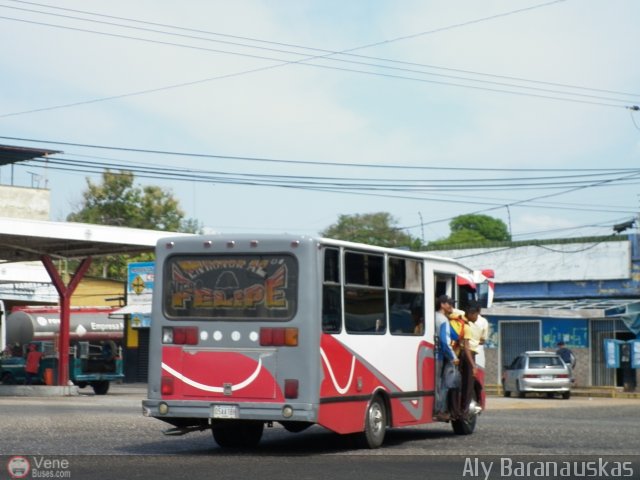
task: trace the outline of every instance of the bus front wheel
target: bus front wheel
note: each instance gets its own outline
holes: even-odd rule
[[[379,396],[375,396],[368,405],[365,418],[365,429],[361,436],[361,442],[363,447],[372,449],[380,447],[384,440],[387,424],[387,411],[384,400]]]
[[[264,426],[264,422],[239,422],[232,421],[222,423],[212,426],[212,432],[214,439],[219,446],[223,448],[252,448],[258,445],[263,434]]]

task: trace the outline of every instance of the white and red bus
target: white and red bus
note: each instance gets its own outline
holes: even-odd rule
[[[456,261],[427,254],[306,236],[218,236],[171,237],[158,241],[156,255],[156,279],[153,296],[148,389],[148,398],[143,403],[143,413],[171,424],[168,435],[210,428],[219,446],[252,446],[259,442],[265,426],[278,422],[293,433],[315,424],[341,434],[358,433],[365,447],[374,448],[382,444],[387,428],[424,424],[434,421],[436,350],[434,330],[434,298],[445,293],[454,298],[459,307],[490,292],[487,275],[474,272]],[[466,434],[473,432],[479,408],[468,408],[468,417],[452,422],[455,433]],[[484,406],[484,395],[474,401]],[[477,381],[484,380],[481,370]]]

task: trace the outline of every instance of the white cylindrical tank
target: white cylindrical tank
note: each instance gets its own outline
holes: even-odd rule
[[[45,308],[26,308],[15,309],[6,319],[6,342],[8,346],[17,343],[22,345],[35,340],[53,340],[59,331],[60,321],[59,309]],[[109,314],[115,309],[109,308],[77,308],[70,311],[70,341],[121,340],[124,334],[124,323],[122,318],[109,318]]]

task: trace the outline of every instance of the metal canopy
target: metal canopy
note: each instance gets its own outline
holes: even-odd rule
[[[36,158],[54,154],[61,153],[60,151],[40,149],[3,145],[0,145],[0,166],[11,164],[22,161],[30,160]]]
[[[113,254],[134,253],[152,251],[159,238],[176,235],[172,232],[168,232],[86,224],[27,220],[0,217],[0,262],[17,262],[39,260],[45,254],[53,258],[81,258]]]
[[[0,261],[8,262],[41,260],[59,295],[60,311],[60,327],[58,343],[58,386],[66,386],[69,380],[68,362],[69,354],[69,330],[71,297],[90,265],[92,256],[112,254],[134,253],[153,250],[159,239],[176,233],[76,223],[67,223],[17,219],[11,218],[0,218]],[[83,258],[68,284],[63,281],[52,258]]]
[[[489,315],[512,316],[533,316],[577,318],[603,318],[621,316],[640,311],[640,298],[616,299],[600,298],[602,299],[575,299],[553,300],[528,300],[495,302],[490,309],[483,309],[483,313]]]

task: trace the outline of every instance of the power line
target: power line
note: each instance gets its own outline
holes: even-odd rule
[[[438,170],[446,171],[483,172],[608,172],[616,173],[640,172],[640,168],[582,168],[578,169],[572,168],[508,168],[476,167],[450,167],[415,165],[409,165],[367,164],[312,161],[282,159],[263,157],[237,156],[228,155],[158,150],[127,147],[77,143],[51,140],[45,140],[8,136],[0,136],[0,139],[33,143],[47,144],[105,150],[172,156],[191,158],[224,159],[238,161],[249,161],[270,163],[294,164],[339,167],[350,167],[380,169]]]
[[[575,226],[559,228],[544,230],[528,232],[521,233],[512,235],[512,237],[521,237],[525,236],[534,235],[554,233],[570,231],[575,231],[588,228],[608,228],[610,229],[612,225],[619,222],[623,220],[626,220],[630,217],[626,216],[614,219],[603,221],[597,224],[590,224]]]
[[[564,95],[568,95],[627,103],[630,100],[607,97],[599,95],[576,93],[509,83],[476,79],[454,75],[441,74],[406,68],[393,67],[388,65],[374,64],[361,61],[346,60],[335,57],[344,55],[356,58],[368,59],[399,64],[432,68],[432,66],[354,54],[343,54],[339,52],[289,44],[288,47],[322,52],[322,55],[317,55],[310,58],[299,60],[307,63],[312,60],[322,59],[355,64],[363,66],[389,69],[424,75],[429,75],[458,80],[475,82],[504,87],[518,88],[535,91]],[[137,30],[211,42],[221,43],[246,48],[252,48],[302,56],[308,54],[279,49],[264,47],[197,36],[120,24],[116,23],[58,14],[23,8],[0,5],[0,7],[41,14]],[[94,16],[118,19],[136,23],[158,25],[133,19],[95,14],[91,12],[61,8],[56,9],[60,10],[77,12]],[[571,88],[586,91],[601,92],[605,90],[559,84],[554,84],[563,88]],[[187,48],[201,48],[188,45],[169,42],[160,42],[158,43]],[[233,36],[233,38],[264,43],[272,43],[246,37]],[[552,85],[552,82],[541,82],[524,79],[517,79],[529,83]],[[466,72],[472,74],[504,79],[509,77],[502,77],[474,72]],[[210,50],[217,53],[224,53],[245,55],[241,53],[217,50]],[[611,93],[639,97],[640,95],[628,94],[623,92],[607,91]],[[162,26],[187,31],[192,30],[169,25]],[[155,42],[154,40],[125,36],[131,39]],[[30,2],[23,2],[19,0],[8,0],[18,3],[34,4]],[[211,35],[220,35],[215,32],[209,32],[197,31]],[[267,57],[259,57],[264,59],[281,61],[281,59],[274,59]],[[60,25],[44,24],[61,28],[68,28]],[[104,33],[91,30],[82,30],[92,33]],[[50,8],[57,8],[41,4],[36,4]]]
[[[257,175],[249,178],[226,175],[220,176],[213,176],[201,174],[197,175],[186,173],[154,171],[149,169],[140,171],[128,168],[140,178],[171,180],[178,180],[201,183],[290,188],[313,191],[338,193],[400,199],[407,199],[423,201],[446,203],[457,203],[479,205],[485,205],[499,207],[502,203],[482,201],[481,197],[474,197],[467,200],[455,200],[445,196],[435,198],[422,196],[394,195],[377,193],[382,191],[411,193],[412,189],[402,188],[373,188],[355,184],[341,186],[329,183],[323,183],[308,181],[288,181],[284,179],[261,178],[270,176],[263,176]],[[39,163],[46,163],[44,167],[30,163],[33,166],[66,172],[101,173],[106,167],[86,164],[77,165],[65,163],[52,165],[50,160],[40,160]],[[568,207],[556,206],[556,209],[579,211],[594,211],[598,212],[611,211],[622,213],[636,213],[628,210],[608,210],[600,206],[596,208],[578,207]],[[547,208],[543,206],[532,203],[527,206],[534,208]]]
[[[330,50],[288,43],[278,42],[238,35],[234,35],[155,22],[97,13],[89,11],[58,7],[51,5],[20,0],[6,0],[16,3],[39,6],[56,10],[65,11],[104,18],[119,20],[146,25],[220,37],[284,47],[302,49],[332,55],[380,61],[390,63],[434,69],[489,77],[566,88],[638,97],[640,93],[632,93],[560,83],[536,80],[519,77],[492,74],[480,72],[432,65],[428,64],[350,53],[354,51],[379,45],[373,44],[348,50],[340,51]],[[484,21],[491,20],[498,17],[493,16],[438,29],[420,33],[414,35],[425,35]],[[505,16],[520,13],[525,11],[549,6],[560,2],[554,1],[504,13],[497,16]],[[209,41],[225,42],[203,37],[187,36],[192,38]],[[240,43],[226,42],[231,44],[254,48],[258,47]],[[171,35],[177,35],[171,32],[157,31],[155,32]],[[89,21],[81,17],[68,17]],[[129,28],[137,28],[118,24],[113,24]],[[400,37],[391,41],[405,39]],[[34,11],[40,13],[51,14],[39,11]]]
[[[203,83],[265,70],[291,64],[299,64],[356,73],[442,85],[540,98],[611,107],[625,108],[625,105],[618,105],[609,103],[583,100],[543,94],[537,94],[514,90],[506,90],[498,88],[492,88],[419,78],[324,65],[307,63],[315,59],[324,59],[362,49],[437,32],[452,28],[463,26],[554,4],[566,0],[556,0],[548,3],[491,16],[476,20],[376,43],[337,52],[331,52],[291,61],[237,52],[232,52],[193,46],[110,33],[51,24],[7,17],[0,17],[4,19],[110,36],[183,47],[229,54],[280,62],[279,64],[204,79],[134,92],[67,104],[45,107],[0,115],[0,118],[89,104],[104,101],[151,93]],[[564,92],[541,88],[507,84],[500,82],[492,82],[469,78],[453,77],[464,81],[485,83],[512,88],[575,96],[627,103],[627,100],[569,92]],[[428,72],[413,72],[418,74],[439,75]],[[384,68],[396,68],[382,65],[369,65]],[[124,25],[119,25],[126,28],[136,28]],[[250,48],[260,48],[254,46],[244,45]],[[159,32],[166,34],[175,35],[169,32]],[[86,21],[94,21],[87,19],[79,19]],[[44,12],[39,12],[51,15],[56,15]],[[296,52],[290,52],[298,55],[302,55]],[[450,77],[446,75],[439,76]]]
[[[620,174],[616,171],[596,174],[558,176],[532,177],[483,178],[465,179],[454,178],[448,179],[385,178],[347,177],[335,177],[312,175],[257,174],[253,173],[216,171],[175,167],[167,167],[136,165],[130,162],[124,163],[117,163],[113,160],[106,162],[91,162],[61,157],[57,155],[41,160],[32,160],[36,163],[82,166],[103,170],[108,169],[116,169],[132,171],[183,176],[222,175],[234,175],[245,178],[256,178],[280,181],[302,181],[311,180],[329,182],[335,186],[346,185],[342,182],[356,182],[347,184],[362,187],[384,187],[388,188],[401,187],[405,189],[431,189],[441,191],[479,191],[497,188],[502,189],[521,187],[550,188],[561,188],[571,185],[593,183],[593,177],[600,177]]]
[[[619,180],[625,178],[640,176],[640,173],[632,173],[634,174],[622,176],[616,179],[593,183],[593,185],[577,187],[551,194],[547,194],[518,201],[511,202],[489,208],[468,213],[468,215],[480,214],[509,206],[521,206],[525,203],[531,202],[542,199],[562,195],[583,189],[602,185],[611,181]],[[427,222],[423,225],[429,225],[449,221],[457,217],[457,216],[440,219]],[[561,208],[560,206],[555,208]]]
[[[555,91],[550,89],[513,85],[503,83],[463,78],[458,80],[490,84],[518,89],[550,93],[532,93],[524,91],[510,90],[472,85],[392,74],[319,64],[309,62],[315,59],[324,58],[329,55],[321,55],[294,60],[287,60],[259,55],[208,48],[118,34],[80,28],[64,26],[29,20],[0,16],[0,19],[9,20],[42,26],[46,26],[68,30],[152,43],[224,54],[228,54],[256,59],[279,62],[275,65],[228,74],[190,82],[186,82],[163,87],[85,101],[2,114],[0,118],[8,117],[75,106],[102,101],[128,97],[203,83],[247,74],[287,65],[300,65],[332,70],[369,75],[386,78],[414,81],[424,83],[484,91],[575,103],[616,108],[627,108],[629,101],[621,99],[568,92]],[[586,98],[599,99],[603,101],[584,100],[551,95],[568,95]],[[605,101],[622,102],[622,105],[612,104]],[[399,68],[379,66],[378,67],[397,69]],[[413,72],[420,74],[430,74],[425,72]]]
[[[420,67],[508,80],[595,92],[608,93],[636,97],[640,97],[640,93],[633,93],[554,82],[536,80],[512,76],[491,74],[487,73],[432,65],[423,63],[411,62],[360,54],[348,53],[358,50],[378,45],[377,44],[341,51],[330,50],[288,43],[278,42],[244,36],[227,34],[216,32],[130,18],[97,13],[89,11],[58,7],[51,5],[20,0],[6,0],[15,3],[33,5],[63,11],[83,14],[103,18],[107,18],[141,24],[189,32],[258,43],[318,52],[327,55],[348,57],[379,61],[396,64]],[[229,42],[190,35],[182,35],[188,38],[224,43],[253,48],[262,48],[257,46],[234,42]],[[498,15],[503,16],[521,13],[526,10],[530,10],[545,7],[559,2],[553,1]],[[414,35],[424,35],[462,26],[466,26],[467,22],[421,33]],[[497,17],[487,17],[470,22],[474,23],[493,19]],[[149,30],[155,32],[170,35],[179,35],[172,32]],[[94,21],[80,17],[64,16],[69,18],[87,21]],[[128,28],[140,29],[141,28],[119,24],[110,24]],[[22,9],[22,10],[54,15],[50,13],[34,10]],[[404,37],[400,37],[392,41],[404,39]],[[274,51],[283,52],[282,50],[270,49]]]
[[[126,170],[131,168],[134,165],[139,165],[143,167],[152,168],[155,172],[159,169],[170,171],[175,170],[182,172],[188,171],[194,173],[202,172],[206,174],[212,171],[197,169],[190,169],[186,170],[184,167],[158,167],[157,163],[134,162],[127,160],[127,164],[118,164],[124,160],[109,157],[81,154],[73,152],[66,152],[76,157],[101,160],[109,162],[104,164],[106,168],[112,167]],[[539,206],[550,205],[555,207],[559,206],[580,207],[575,210],[581,210],[589,206],[583,202],[579,203],[565,202],[549,202],[539,201],[535,203]],[[598,203],[597,208],[590,209],[589,211],[606,211],[603,209],[615,209],[611,211],[620,211],[628,208],[627,206],[609,205]],[[284,178],[311,178],[329,180],[355,180],[351,177],[302,176],[288,176]],[[456,179],[443,179],[433,180],[439,183],[443,181],[466,182],[475,182],[476,179],[471,180],[455,178]],[[482,199],[489,200],[496,200],[503,204],[514,201],[510,199],[485,197]],[[412,179],[395,179],[391,181],[414,182],[420,182],[426,180],[410,178]],[[364,181],[379,181],[379,178],[365,178],[358,174],[357,180]],[[518,177],[515,179],[521,179],[558,178],[560,177]],[[622,186],[640,184],[640,182],[632,181],[628,181]],[[608,170],[611,174],[620,172],[620,170]],[[225,174],[231,172],[214,172],[212,173],[220,173]],[[273,175],[273,177],[284,177],[281,175]],[[238,173],[238,175],[249,175],[245,173]],[[564,176],[561,178],[569,178],[572,176]],[[75,159],[69,161],[78,162]],[[495,180],[507,180],[506,178]],[[582,171],[580,168],[575,171]],[[632,213],[636,213],[634,209]]]
[[[627,108],[630,100],[569,92],[564,92],[550,89],[511,84],[431,73],[394,67],[342,60],[331,58],[331,60],[402,71],[424,75],[433,75],[465,81],[494,85],[498,87],[505,87],[546,93],[531,93],[526,91],[510,90],[472,85],[392,74],[319,64],[309,62],[313,60],[325,58],[329,55],[320,55],[291,61],[273,57],[195,46],[118,34],[80,28],[64,26],[3,16],[0,19],[11,20],[26,23],[94,34],[171,46],[245,57],[270,61],[281,62],[269,68],[292,64],[354,73],[440,85],[532,97],[601,106],[620,108]],[[43,108],[21,112],[17,112],[1,115],[0,118],[38,111],[43,111]],[[598,99],[603,101],[591,101],[553,95],[568,95],[576,97]],[[247,73],[253,73],[256,69],[230,74],[236,76]],[[204,81],[216,80],[230,77],[224,74],[223,76],[206,79]],[[44,107],[44,111],[62,107],[61,106]],[[158,91],[176,87],[176,85],[153,90]],[[606,101],[623,103],[623,106],[604,102]],[[191,86],[202,81],[188,82]],[[74,103],[66,106],[74,106],[79,103]],[[177,86],[184,86],[187,84],[180,84]],[[130,93],[123,96],[132,96]]]

